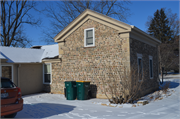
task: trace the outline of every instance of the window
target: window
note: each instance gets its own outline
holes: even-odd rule
[[[137,52],[137,56],[138,70],[138,74],[139,80],[142,80],[143,76],[142,78],[143,74],[143,65],[142,58],[142,54],[138,54]]]
[[[96,46],[95,45],[95,39],[94,35],[95,37],[94,32],[94,28],[88,28],[90,29],[85,29],[84,32],[84,47]]]
[[[153,57],[151,56],[149,56],[149,71],[150,79],[154,78],[153,77]]]
[[[43,65],[43,83],[46,84],[51,84],[51,63],[47,63]]]
[[[0,77],[3,77],[11,79],[12,82],[14,82],[13,77],[13,65],[5,64],[7,65],[3,64],[0,66]]]

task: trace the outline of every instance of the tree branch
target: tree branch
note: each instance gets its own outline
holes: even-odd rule
[[[106,14],[107,16],[108,14],[116,1],[116,0],[115,1],[111,1],[111,4]]]

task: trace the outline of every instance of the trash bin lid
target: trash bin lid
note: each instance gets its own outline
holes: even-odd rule
[[[92,82],[90,81],[75,81],[78,82],[84,82],[82,83],[87,82]]]
[[[77,82],[75,81],[66,81],[63,83],[70,82]]]

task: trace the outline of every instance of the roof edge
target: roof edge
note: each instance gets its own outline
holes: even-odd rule
[[[71,22],[62,30],[53,38],[56,43],[61,36],[62,33],[62,37],[64,33],[65,35],[69,28],[72,27],[76,24],[78,23],[78,21],[84,18],[89,15],[93,16],[94,13],[94,16],[97,16],[95,17],[100,16],[106,18],[108,20],[110,20],[116,24],[121,24],[125,26],[125,27],[129,29],[130,27],[131,29],[131,25],[125,23],[110,17],[105,15],[89,9],[87,9],[84,11]]]
[[[79,15],[71,22],[63,29],[53,38],[55,40],[60,33],[66,29],[67,29],[68,26],[74,23],[76,19],[77,19],[81,16],[87,11],[90,9],[87,9],[84,11]]]
[[[133,25],[131,25],[132,29],[133,29],[138,32],[152,39],[160,44],[162,42],[156,38],[153,37],[148,34],[140,29]]]
[[[7,62],[3,63],[0,63],[4,65],[5,64],[42,64],[42,62]]]

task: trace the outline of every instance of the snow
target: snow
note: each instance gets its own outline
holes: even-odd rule
[[[10,47],[0,46],[0,54],[7,59],[8,59],[7,62],[10,63],[32,63],[41,62],[41,57],[44,51],[45,50],[38,49],[22,48]]]
[[[0,59],[6,59],[3,55],[2,56],[0,52]]]
[[[42,55],[41,59],[48,58],[52,58],[59,55],[59,49],[58,44],[53,44],[55,45],[45,45],[40,48],[43,49],[44,49],[43,55]]]
[[[41,59],[48,58],[52,58],[59,55],[58,44],[53,44],[55,45],[47,45],[41,46],[41,49],[26,48],[22,48],[10,47],[0,46],[0,58],[3,59],[8,59],[7,62],[10,63],[39,63],[43,60]]]
[[[150,119],[154,118],[159,119],[179,119],[180,117],[180,97],[180,88],[179,84],[180,79],[180,75],[169,75],[165,77],[164,82],[166,82],[170,81],[170,87],[167,93],[165,94],[161,91],[159,91],[159,98],[156,99],[157,93],[157,92],[152,93],[141,98],[143,99],[140,100],[147,100],[149,103],[145,105],[141,105],[136,103],[132,104],[109,104],[108,100],[106,99],[96,99],[96,98],[88,100],[66,100],[66,98],[61,94],[55,94],[43,93],[24,96],[23,95],[24,103],[24,107],[22,111],[18,112],[16,118],[42,118],[51,119],[55,118],[72,119],[121,119],[119,118],[126,119]],[[137,105],[134,108],[133,105]]]

